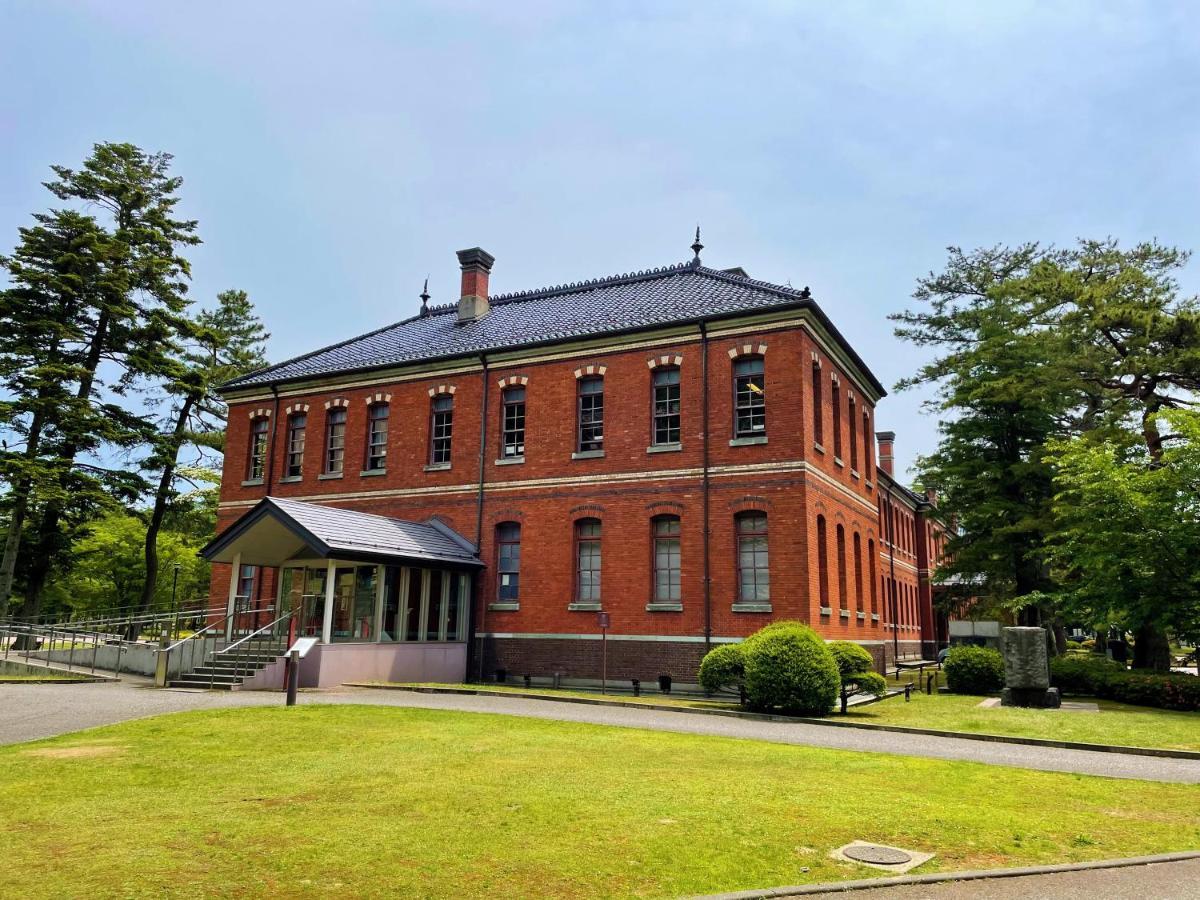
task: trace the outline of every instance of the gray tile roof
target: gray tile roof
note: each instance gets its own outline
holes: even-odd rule
[[[472,544],[448,526],[436,519],[421,523],[306,502],[267,496],[200,552],[209,559],[264,516],[272,516],[285,524],[324,558],[392,558],[404,560],[438,562],[459,566],[481,566]]]
[[[386,327],[247,374],[223,386],[228,390],[462,356],[688,322],[787,307],[810,308],[881,395],[887,393],[813,300],[807,291],[747,278],[740,269],[720,271],[691,262],[658,269],[535,290],[490,297],[491,311],[480,320],[458,325],[455,303],[431,307],[429,316],[417,316]]]

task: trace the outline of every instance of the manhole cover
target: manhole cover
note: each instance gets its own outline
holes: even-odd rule
[[[859,845],[844,848],[842,852],[846,857],[861,862],[878,865],[902,865],[912,861],[912,856],[908,853],[893,848],[876,845]]]

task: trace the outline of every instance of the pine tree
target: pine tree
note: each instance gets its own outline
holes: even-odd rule
[[[153,601],[158,577],[158,537],[171,502],[175,498],[179,455],[185,444],[222,450],[227,409],[215,391],[219,385],[264,364],[263,347],[268,336],[244,291],[231,290],[220,293],[216,309],[202,311],[187,325],[187,348],[174,363],[163,388],[171,407],[165,415],[165,427],[152,443],[152,452],[142,467],[158,475],[144,541],[144,575],[138,603],[139,612],[148,610]]]

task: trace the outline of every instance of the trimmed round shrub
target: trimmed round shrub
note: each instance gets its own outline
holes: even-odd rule
[[[1095,639],[1089,638],[1081,642],[1082,648],[1088,650],[1094,650],[1096,646],[1096,642]]]
[[[867,650],[857,643],[846,641],[835,641],[827,644],[838,668],[842,686],[852,689],[854,693],[872,694],[876,696],[883,696],[887,689],[886,680],[874,670],[874,659]]]
[[[749,707],[761,711],[776,711],[796,715],[826,715],[832,710],[839,697],[840,681],[837,663],[826,644],[811,628],[797,623],[776,623],[751,636],[744,644],[744,683]]]
[[[1071,640],[1066,640],[1066,650],[1082,650],[1083,646],[1082,642]]]
[[[741,684],[744,673],[744,665],[743,644],[721,644],[710,651],[703,659],[699,670],[698,681],[703,690],[710,694],[733,688]]]
[[[874,668],[874,661],[869,652],[859,644],[848,641],[836,641],[826,644],[838,666],[839,672],[843,679],[847,676],[863,672],[871,672]]]
[[[1003,659],[1000,651],[989,648],[961,645],[951,648],[944,663],[947,685],[950,691],[955,693],[981,695],[994,693],[1003,689],[1005,680]]]

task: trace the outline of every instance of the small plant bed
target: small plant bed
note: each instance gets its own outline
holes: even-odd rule
[[[0,854],[10,872],[20,872],[23,897],[289,896],[566,897],[679,896],[875,876],[877,872],[830,858],[830,851],[858,838],[938,854],[916,872],[1075,862],[1190,849],[1200,844],[1195,786],[1108,779],[954,762],[474,713],[364,706],[305,706],[208,710],[143,719],[48,740],[0,748]]]
[[[1007,707],[980,708],[981,696],[948,694],[925,695],[914,688],[910,702],[897,700],[851,708],[844,720],[859,723],[1109,745],[1176,750],[1200,751],[1200,716],[1195,713],[1166,711],[1099,700],[1099,712],[1072,712],[1060,710],[1022,709]]]

